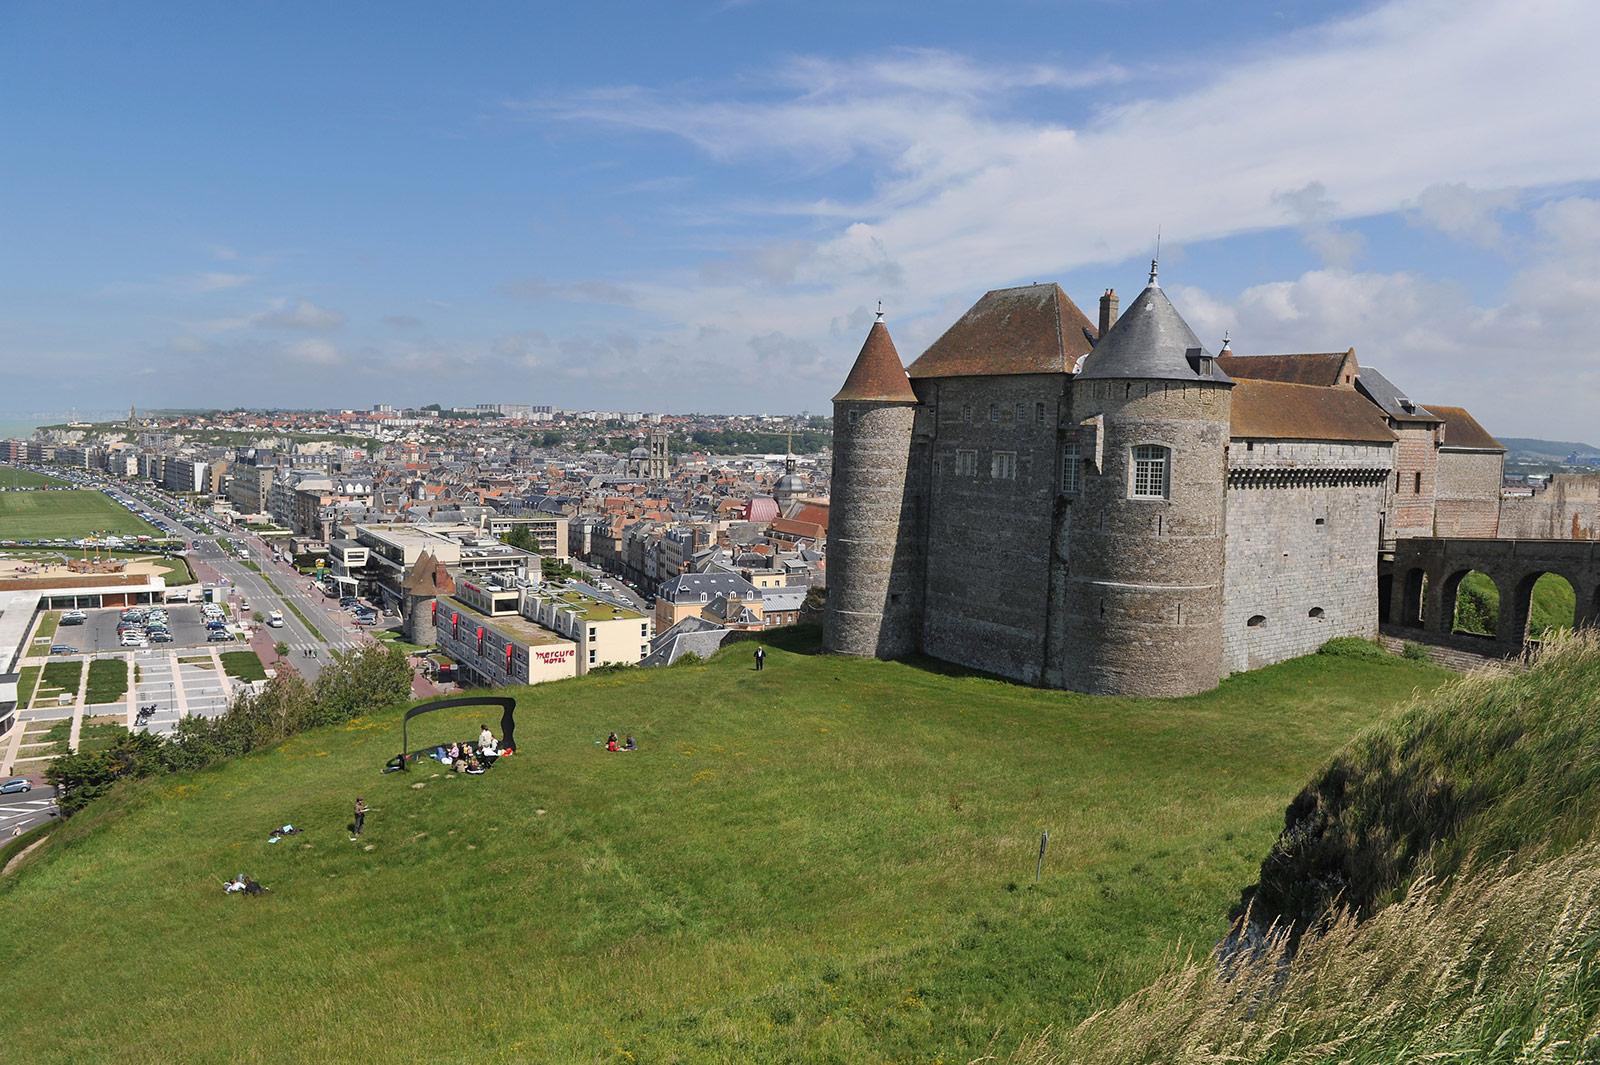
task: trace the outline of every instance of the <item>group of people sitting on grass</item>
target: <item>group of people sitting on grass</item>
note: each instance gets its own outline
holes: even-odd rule
[[[497,741],[486,725],[481,725],[477,747],[470,743],[456,743],[438,746],[428,755],[456,772],[480,775],[498,758],[510,752],[499,750]]]
[[[247,896],[258,896],[271,891],[258,882],[242,873],[239,873],[234,880],[225,882],[222,889],[228,894],[241,893]]]
[[[606,750],[612,752],[629,752],[637,750],[637,745],[634,737],[631,733],[627,735],[625,741],[619,744],[616,732],[611,732],[606,743]]]

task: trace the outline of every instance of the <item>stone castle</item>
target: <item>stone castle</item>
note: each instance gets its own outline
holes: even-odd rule
[[[1056,284],[991,290],[907,369],[879,315],[834,403],[835,443],[824,647],[831,652],[889,658],[916,652],[1046,687],[1102,694],[1177,696],[1209,690],[1224,676],[1314,651],[1333,636],[1375,636],[1379,619],[1378,558],[1400,536],[1493,535],[1504,450],[1464,410],[1415,405],[1376,371],[1359,367],[1353,352],[1244,357],[1207,350],[1162,292],[1153,262],[1148,285],[1119,317],[1116,295],[1108,290],[1093,324]]]

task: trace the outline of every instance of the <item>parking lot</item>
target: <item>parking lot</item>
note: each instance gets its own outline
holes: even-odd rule
[[[56,644],[74,647],[81,653],[123,650],[117,630],[121,611],[117,608],[100,608],[83,611],[89,616],[83,624],[60,626],[54,638]],[[171,604],[165,608],[169,613],[168,625],[173,638],[171,642],[153,642],[150,647],[155,650],[189,647],[207,646],[208,631],[202,618],[200,604]]]

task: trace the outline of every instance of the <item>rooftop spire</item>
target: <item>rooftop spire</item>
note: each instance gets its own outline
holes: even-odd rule
[[[1158,275],[1158,258],[1152,258],[1148,282],[1148,286],[1159,288]]]
[[[878,309],[877,307],[875,322],[884,322],[884,315],[881,298],[878,302]]]
[[[1220,355],[1231,355],[1231,332],[1225,329],[1224,339],[1221,348]]]

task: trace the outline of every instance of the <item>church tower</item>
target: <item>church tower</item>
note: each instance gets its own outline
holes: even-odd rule
[[[665,431],[657,430],[650,433],[647,474],[651,481],[663,481],[667,479],[670,461],[668,441],[668,435]]]
[[[834,398],[834,445],[828,561],[828,591],[823,640],[824,651],[868,657],[893,658],[917,650],[921,609],[917,505],[907,488],[917,401],[880,311],[840,392]]]
[[[1062,505],[1052,579],[1061,609],[1047,636],[1045,685],[1085,692],[1159,697],[1188,695],[1215,687],[1221,676],[1226,478],[1233,384],[1162,292],[1153,261],[1148,286],[1099,338],[1071,383],[1070,415],[1063,430]]]

